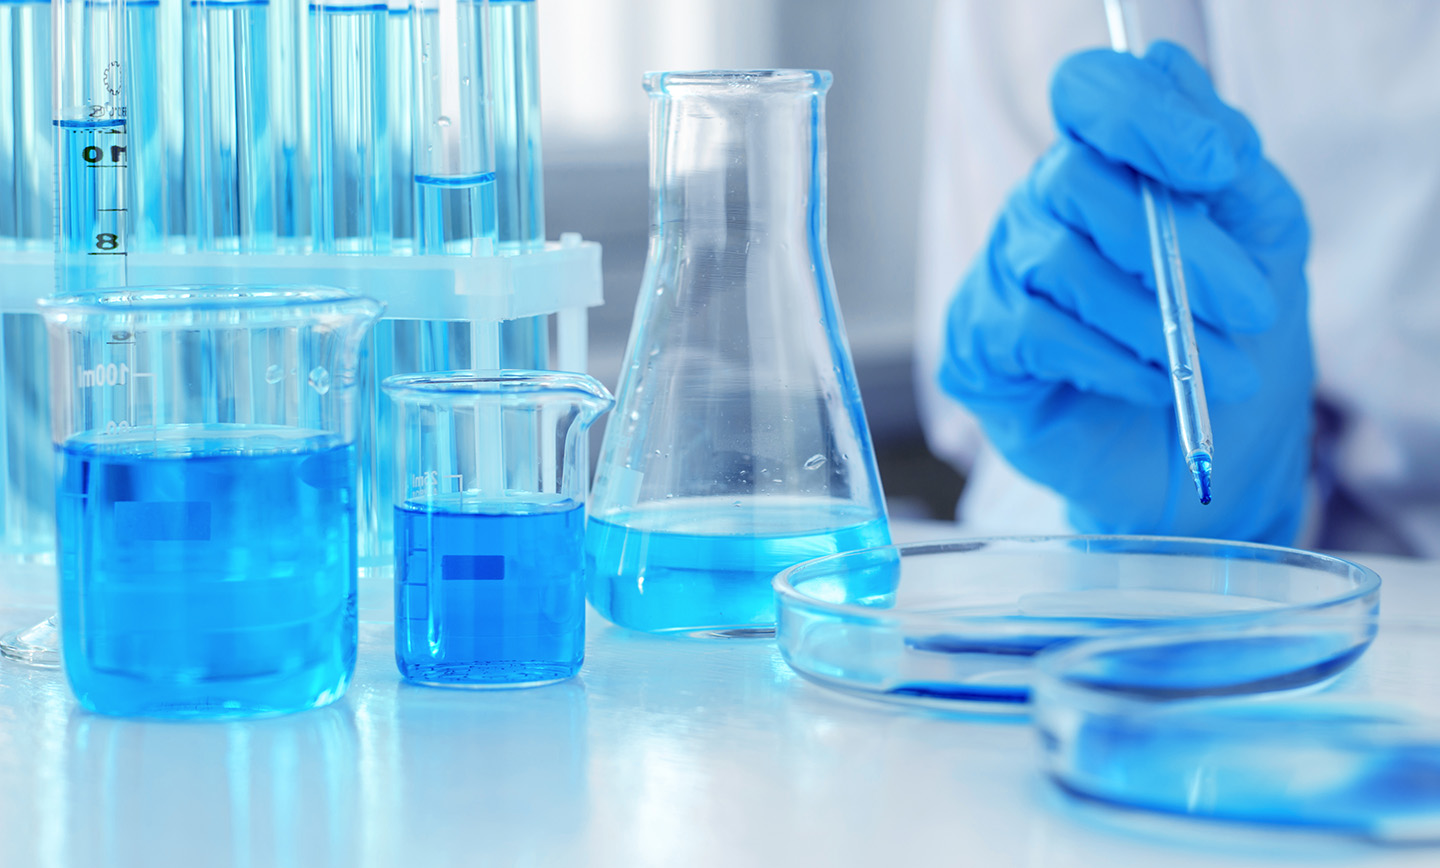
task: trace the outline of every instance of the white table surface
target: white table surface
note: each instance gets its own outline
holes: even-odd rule
[[[473,693],[403,685],[393,663],[386,587],[362,581],[360,662],[347,696],[326,709],[262,721],[216,724],[143,722],[90,715],[77,707],[60,673],[0,661],[0,866],[614,865],[619,866],[881,865],[1072,866],[1440,866],[1440,849],[1391,849],[1322,835],[1248,831],[1231,826],[1178,822],[1163,830],[1141,828],[1122,815],[1074,803],[1058,793],[1038,771],[1036,739],[1027,725],[950,718],[844,697],[803,681],[789,670],[771,641],[663,638],[629,633],[591,615],[585,667],[572,682],[532,690]],[[1384,577],[1384,610],[1440,616],[1440,563],[1360,556]],[[39,619],[54,599],[43,570],[0,569],[0,632]],[[903,523],[895,528],[899,538],[946,536],[950,526]]]

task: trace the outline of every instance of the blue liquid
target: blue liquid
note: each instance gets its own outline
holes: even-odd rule
[[[1403,736],[1405,723],[1364,708],[1332,709],[1319,697],[1275,703],[1255,702],[1230,707],[1225,713],[1182,713],[1151,721],[1106,717],[1086,721],[1072,734],[1073,746],[1067,752],[1070,765],[1059,778],[1062,787],[1083,797],[1174,814],[1292,826],[1340,829],[1387,841],[1440,841],[1440,744],[1433,737]]]
[[[327,704],[343,695],[353,670],[357,642],[353,447],[331,445],[313,432],[243,426],[176,426],[156,441],[154,429],[69,443],[60,450],[61,472],[57,510],[60,545],[60,595],[65,669],[74,693],[85,708],[108,714],[162,717],[217,717],[285,713]]]
[[[646,631],[691,630],[774,625],[776,616],[771,581],[778,572],[801,561],[834,553],[890,543],[886,520],[853,505],[816,500],[769,504],[747,501],[737,508],[729,498],[694,498],[676,505],[653,506],[591,520],[586,535],[589,600],[599,613],[619,626]]]
[[[93,121],[56,121],[55,126],[59,149],[58,220],[60,253],[57,270],[57,291],[64,293],[81,292],[97,288],[125,286],[126,223],[126,174],[128,167],[127,124],[122,120]]]
[[[493,253],[496,236],[495,176],[493,172],[464,176],[442,176],[416,175],[417,204],[416,209],[421,251],[428,254],[470,255],[489,255]]]
[[[567,498],[548,500],[464,503],[465,512],[451,510],[443,500],[434,511],[408,504],[396,508],[396,662],[403,676],[413,681],[430,684],[511,685],[548,683],[573,676],[580,668],[584,650],[583,506]]]

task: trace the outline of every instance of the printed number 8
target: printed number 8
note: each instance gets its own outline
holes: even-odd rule
[[[101,233],[96,236],[96,247],[101,250],[108,251],[115,250],[118,246],[118,235],[113,233]]]

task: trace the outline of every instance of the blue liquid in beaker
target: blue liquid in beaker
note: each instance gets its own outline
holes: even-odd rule
[[[396,507],[396,660],[405,678],[426,684],[497,685],[541,684],[568,678],[579,670],[584,650],[583,505],[569,498],[532,495],[523,500],[480,501],[455,495],[424,507],[411,503]]]
[[[58,506],[61,612],[65,670],[83,706],[102,713],[162,717],[213,717],[283,713],[323,705],[343,695],[353,670],[357,641],[355,532],[354,449],[315,432],[278,427],[178,426],[159,438],[134,431],[70,442],[60,449],[62,479]]]
[[[587,540],[589,599],[598,612],[614,623],[632,629],[654,631],[774,625],[776,615],[771,581],[778,572],[799,562],[824,555],[890,543],[886,520],[853,505],[797,498],[773,504],[733,501],[726,498],[695,498],[649,507],[591,520]]]

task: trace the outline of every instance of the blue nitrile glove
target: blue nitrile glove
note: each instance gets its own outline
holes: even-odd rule
[[[1085,533],[1150,533],[1292,543],[1300,523],[1310,457],[1313,370],[1304,272],[1309,235],[1299,196],[1263,154],[1257,134],[1245,117],[1219,100],[1204,69],[1176,44],[1156,43],[1144,59],[1106,50],[1085,51],[1062,62],[1051,85],[1052,106],[1061,136],[1007,201],[986,247],[962,282],[950,310],[940,384],[975,414],[996,447],[1017,470],[1064,496],[1074,528]],[[1180,446],[1137,171],[1171,188],[1214,438],[1214,501],[1200,505]]]

